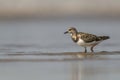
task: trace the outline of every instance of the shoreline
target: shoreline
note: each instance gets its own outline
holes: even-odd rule
[[[120,51],[116,51],[110,52],[103,51],[101,52],[97,52],[94,54],[88,53],[86,54],[82,52],[71,52],[55,53],[18,53],[4,54],[0,54],[1,58],[0,57],[0,62],[57,62],[72,61],[79,61],[86,60],[90,61],[97,60],[120,60],[120,57],[117,55],[120,55]],[[111,56],[113,57],[110,57]]]

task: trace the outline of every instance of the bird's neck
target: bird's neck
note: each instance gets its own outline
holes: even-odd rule
[[[77,42],[78,41],[77,32],[75,33],[71,33],[71,37],[74,42]]]

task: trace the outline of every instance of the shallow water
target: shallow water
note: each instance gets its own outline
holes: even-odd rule
[[[120,75],[119,77],[120,72],[119,68],[120,64],[120,57],[118,54],[116,58],[116,55],[92,55],[94,56],[87,55],[87,57],[81,56],[81,59],[79,56],[79,58],[75,56],[65,55],[59,56],[55,55],[49,56],[32,56],[26,55],[18,56],[14,55],[10,56],[4,55],[4,56],[2,55],[0,59],[1,59],[0,62],[0,79],[5,80],[57,80],[55,79],[60,80],[89,80],[107,80],[105,79],[114,80],[112,79],[118,80],[120,79]]]
[[[119,68],[120,64],[120,54],[119,56],[120,46],[119,39],[120,39],[119,35],[120,25],[119,19],[110,19],[88,18],[66,18],[62,19],[20,19],[4,20],[0,20],[0,79],[3,80],[107,80],[105,79],[112,80],[119,80],[120,78],[120,72]],[[74,26],[80,31],[92,33],[98,35],[107,35],[111,37],[111,39],[105,41],[100,44],[95,49],[95,55],[90,55],[88,52],[88,55],[80,54],[79,53],[83,51],[83,48],[78,46],[74,43],[71,40],[69,35],[65,35],[63,34],[67,29],[70,26]],[[75,56],[79,54],[79,57]]]

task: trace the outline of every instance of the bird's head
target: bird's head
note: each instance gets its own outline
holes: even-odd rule
[[[76,28],[72,27],[71,27],[65,32],[63,33],[66,34],[68,33],[72,35],[77,33],[77,32]]]

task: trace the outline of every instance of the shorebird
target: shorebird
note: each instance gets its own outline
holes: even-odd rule
[[[71,37],[71,38],[73,41],[74,42],[81,46],[85,48],[84,54],[85,53],[87,53],[87,47],[90,47],[91,52],[94,52],[93,48],[101,42],[110,38],[109,36],[96,36],[96,35],[83,32],[78,32],[76,28],[72,27],[71,27],[65,32],[64,33],[64,34],[69,33]]]

